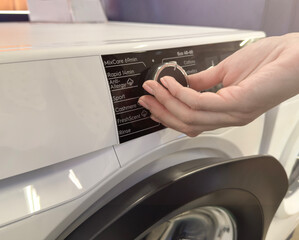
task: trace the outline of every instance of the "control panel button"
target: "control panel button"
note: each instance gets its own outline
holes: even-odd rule
[[[186,71],[179,65],[174,61],[170,61],[172,62],[168,62],[152,67],[149,71],[147,77],[147,79],[151,79],[156,81],[160,83],[161,84],[160,80],[162,77],[169,76],[170,76],[177,80],[182,86],[189,87],[189,85]]]

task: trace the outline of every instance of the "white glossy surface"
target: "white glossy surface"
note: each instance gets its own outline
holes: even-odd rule
[[[67,226],[62,224],[66,218],[77,217],[72,215],[72,212],[79,207],[82,201],[82,197],[66,204],[61,205],[54,208],[50,211],[40,212],[22,220],[6,226],[0,228],[0,239],[11,240],[23,239],[38,240],[51,240],[56,239],[58,230],[61,227],[65,227]],[[54,234],[52,231],[55,229]]]
[[[59,58],[63,57],[94,56],[101,54],[121,53],[125,52],[149,50],[182,46],[186,46],[210,43],[223,42],[253,38],[265,37],[264,32],[245,31],[230,29],[163,25],[141,24],[108,22],[99,24],[46,24],[14,23],[0,23],[0,30],[1,34],[0,45],[0,62],[9,62]]]
[[[279,106],[275,124],[271,140],[268,151],[268,154],[272,155],[280,161],[284,167],[289,177],[295,164],[299,151],[299,95],[294,97],[283,103]],[[276,216],[281,218],[285,218],[295,214],[299,212],[299,188],[295,193],[288,198],[284,199],[279,208]]]
[[[275,121],[275,123],[269,145],[268,149],[265,152],[277,158],[281,162],[285,169],[288,176],[290,176],[293,167],[299,152],[299,130],[298,132],[299,124],[299,95],[298,95],[280,104],[277,110],[277,116],[273,115],[271,121]],[[299,188],[298,190],[290,197],[283,200],[271,224],[266,237],[266,240],[278,240],[285,239],[289,236],[299,223]]]
[[[0,64],[1,79],[0,84],[0,130],[1,134],[0,141],[0,154],[1,158],[0,179],[2,179],[88,153],[117,143],[117,135],[114,120],[114,115],[111,105],[110,95],[105,77],[101,70],[101,63],[99,57],[87,57],[83,58],[72,58],[4,64]]]
[[[285,166],[290,159],[281,159],[284,151],[288,146],[288,144],[293,145],[295,143],[289,143],[288,140],[291,140],[290,137],[295,128],[299,121],[299,95],[294,97],[281,104],[278,109],[278,113],[275,124],[270,145],[268,151],[268,153],[274,156],[281,161],[281,163]],[[293,157],[296,158],[297,154]],[[299,151],[299,145],[298,147],[298,153]]]
[[[291,135],[290,136],[281,156],[281,161],[285,163],[284,166],[287,173],[288,177],[290,177],[299,155],[299,119],[296,125],[295,125]],[[299,213],[299,189],[297,188],[294,193],[293,193],[289,196],[285,198],[277,212],[277,216],[282,217],[286,217]],[[297,103],[299,109],[299,101]]]
[[[67,202],[69,202],[87,193],[97,185],[104,181],[105,179],[116,171],[120,167],[113,148],[107,148],[95,152],[44,168],[0,181],[0,228],[6,225],[51,209]]]
[[[180,141],[180,139],[190,139],[184,144],[178,144],[176,151],[179,151],[183,149],[200,148],[208,149],[221,152],[229,157],[235,157],[248,156],[258,154],[261,141],[264,124],[264,116],[262,116],[246,126],[220,129],[219,130],[206,132],[195,138],[191,139],[180,133],[170,129],[166,129],[143,137],[143,140],[135,139],[131,141],[115,146],[115,149],[121,165],[131,164],[138,161],[139,158],[151,152],[155,149],[159,148],[164,144],[174,141]],[[163,148],[165,156],[168,152]]]
[[[282,218],[274,217],[274,218],[269,228],[268,233],[265,240],[283,240],[287,239],[294,230],[299,223],[299,213],[295,214],[286,218]]]
[[[141,24],[113,22],[107,22],[109,23],[91,24],[65,24],[37,23],[33,24],[27,23],[0,23],[0,30],[4,37],[0,39],[0,50],[12,50],[13,46],[19,49],[27,47],[37,48],[44,47],[80,46],[92,45],[100,45],[118,43],[142,42],[147,40],[158,41],[165,39],[171,39],[201,37],[223,35],[230,35],[232,38],[234,34],[239,34],[250,33],[251,38],[258,34],[259,35],[264,35],[260,32],[246,31],[231,29],[217,28],[197,27],[166,25]],[[217,40],[214,36],[214,41],[218,41]],[[10,42],[10,46],[6,44]]]

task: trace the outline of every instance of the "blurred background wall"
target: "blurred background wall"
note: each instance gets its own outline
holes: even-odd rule
[[[236,28],[243,29],[260,30],[265,31],[268,36],[281,35],[290,32],[299,31],[299,0],[221,0],[130,0],[98,0],[102,1],[107,13],[109,20],[153,23],[176,24]],[[26,0],[0,0],[0,10],[23,10],[27,9]],[[6,18],[0,16],[0,21],[5,21]],[[28,17],[23,19],[28,21]],[[86,0],[80,0],[83,2]]]
[[[242,0],[228,0],[224,1],[214,0],[101,0],[105,6],[109,20],[153,23],[179,24],[186,25],[192,25],[237,28],[244,29],[261,30],[265,31],[268,36],[284,34],[288,32],[299,31],[299,0],[252,0],[248,1]]]

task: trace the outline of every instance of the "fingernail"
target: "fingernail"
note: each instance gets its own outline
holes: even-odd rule
[[[165,78],[161,78],[160,80],[165,87],[168,88],[168,84],[166,79]]]
[[[150,87],[148,83],[144,83],[143,86],[144,89],[149,93],[153,95],[155,94],[154,90]]]
[[[149,106],[141,99],[138,100],[138,104],[139,104],[144,107],[144,108],[149,109]]]

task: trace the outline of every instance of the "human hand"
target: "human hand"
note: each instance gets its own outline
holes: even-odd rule
[[[146,91],[153,95],[142,96],[139,100],[139,104],[150,110],[152,119],[178,131],[182,132],[189,136],[196,136],[204,131],[230,126],[239,126],[246,125],[265,112],[285,100],[299,93],[299,32],[278,37],[265,38],[238,51],[214,67],[196,74],[188,76],[190,88],[183,87],[171,77],[163,77],[161,81],[165,88],[155,81],[150,80],[145,82],[143,86]],[[208,92],[199,93],[199,91],[211,88],[219,83],[223,83],[223,88],[216,93]]]

